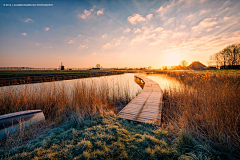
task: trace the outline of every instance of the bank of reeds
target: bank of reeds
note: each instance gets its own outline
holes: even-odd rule
[[[169,75],[175,77],[187,86],[191,86],[192,90],[188,87],[179,89],[172,86],[165,90],[164,95],[164,103],[162,119],[164,125],[173,127],[175,131],[184,130],[189,132],[195,137],[207,142],[215,142],[212,144],[219,144],[224,146],[229,149],[229,153],[233,152],[240,155],[239,147],[240,149],[240,76],[227,74],[203,74],[184,72],[168,72]]]
[[[50,85],[41,84],[39,87],[31,88],[27,85],[21,86],[16,86],[5,88],[1,88],[0,95],[0,115],[26,110],[41,109],[45,116],[46,122],[42,124],[32,126],[27,128],[23,127],[16,134],[7,136],[9,137],[1,142],[0,148],[10,148],[22,145],[48,131],[58,124],[55,123],[61,124],[73,119],[81,120],[98,114],[100,115],[104,112],[117,112],[129,102],[137,94],[130,93],[129,85],[128,82],[113,81],[113,84],[109,83],[103,78],[96,81],[90,80],[73,83],[75,84],[69,88],[69,86],[60,85],[57,83],[53,83]]]
[[[0,115],[19,111],[35,109],[42,109],[46,118],[51,120],[65,116],[70,116],[72,112],[77,113],[79,117],[83,117],[97,113],[101,113],[103,109],[108,109],[116,111],[116,107],[122,104],[127,104],[132,98],[129,87],[127,83],[123,84],[122,83],[120,87],[120,82],[114,82],[117,84],[113,87],[102,79],[97,82],[90,79],[88,82],[76,82],[72,88],[68,88],[68,86],[60,85],[56,83],[52,83],[51,85],[41,85],[41,87],[35,87],[35,89],[30,89],[27,85],[20,87],[22,86],[11,87],[7,89],[2,89],[0,93]]]

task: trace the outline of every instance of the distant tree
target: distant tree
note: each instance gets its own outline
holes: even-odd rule
[[[100,68],[102,66],[100,64],[96,64],[96,68]]]
[[[180,65],[183,67],[187,67],[188,64],[186,60],[184,60],[180,62]]]
[[[232,65],[230,66],[240,65],[240,44],[234,44],[229,46],[228,46],[224,48],[224,49],[219,52],[214,54],[215,55],[210,56],[210,60],[214,60],[218,69],[220,66],[224,66],[224,69],[226,65]]]
[[[149,66],[148,69],[152,69],[152,66]]]

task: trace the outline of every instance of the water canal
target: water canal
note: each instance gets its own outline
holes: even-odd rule
[[[10,93],[10,94],[14,94],[16,96],[29,93],[33,94],[37,94],[41,95],[43,93],[47,90],[49,90],[52,92],[61,92],[63,87],[65,92],[66,91],[70,98],[72,96],[72,92],[77,85],[80,84],[85,87],[88,88],[92,88],[96,90],[96,93],[97,91],[102,89],[110,91],[107,93],[111,94],[117,91],[119,97],[123,96],[128,92],[127,94],[131,96],[133,98],[142,90],[140,86],[134,81],[134,74],[127,73],[127,74],[96,77],[90,78],[76,79],[59,81],[51,82],[36,83],[30,84],[16,85],[0,87],[0,97],[3,98],[5,94],[6,95]],[[157,82],[162,90],[166,89],[171,86],[172,87],[180,88],[184,87],[181,83],[174,78],[167,75],[161,74],[141,74],[144,76]]]

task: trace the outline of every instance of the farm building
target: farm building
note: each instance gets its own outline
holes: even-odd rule
[[[188,66],[190,69],[197,70],[201,70],[205,68],[206,66],[200,62],[199,61],[195,61],[193,62]]]

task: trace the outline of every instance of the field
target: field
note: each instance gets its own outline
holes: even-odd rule
[[[39,71],[33,70],[35,71],[0,71],[0,86],[18,85],[23,84],[37,83],[64,80],[75,79],[91,77],[103,76],[121,74],[126,73],[123,71],[119,71],[99,70],[95,70],[97,71],[92,70],[72,71]]]
[[[196,72],[205,73],[211,73],[226,74],[240,74],[240,70],[239,69],[237,70],[232,69],[226,70],[228,69],[224,70],[223,69],[221,70],[204,70],[198,71]]]
[[[18,71],[12,70],[14,71],[0,71],[0,76],[11,75],[34,75],[49,74],[64,74],[79,73],[88,73],[103,72],[111,72],[113,71],[105,70],[83,70],[75,71],[65,70],[61,71],[61,70],[56,71],[52,70],[48,70],[44,71],[45,70],[41,70],[37,71],[39,70],[22,71]]]
[[[110,94],[110,87],[104,82],[99,86],[93,83],[88,88],[84,83],[75,85],[71,98],[67,94],[65,88],[57,85],[54,90],[42,88],[42,96],[22,90],[18,96],[15,90],[10,90],[0,95],[1,114],[22,110],[39,108],[43,110],[46,117],[46,122],[30,128],[22,128],[19,132],[14,135],[10,135],[7,139],[1,141],[0,156],[4,159],[38,159],[56,159],[60,158],[65,159],[233,159],[240,159],[239,119],[240,111],[240,76],[229,74],[216,74],[188,72],[163,72],[182,82],[187,87],[179,89],[171,86],[164,91],[164,103],[162,117],[162,125],[160,128],[149,124],[136,124],[116,117],[116,113],[118,109],[126,105],[133,97],[130,96],[128,86],[123,87],[119,87]]]

